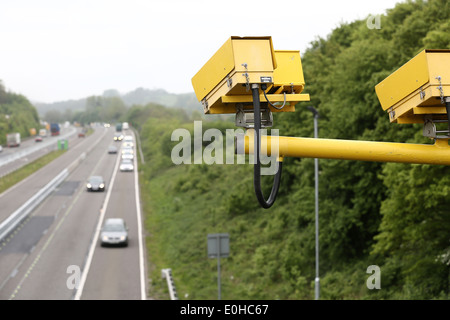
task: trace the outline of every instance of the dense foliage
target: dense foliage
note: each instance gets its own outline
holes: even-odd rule
[[[0,145],[4,145],[6,142],[6,136],[8,133],[19,132],[22,138],[30,136],[30,129],[35,128],[37,131],[40,127],[40,123],[37,111],[27,98],[22,95],[6,91],[4,86],[0,80]]]
[[[141,169],[141,184],[148,231],[147,243],[152,267],[153,295],[164,298],[165,284],[160,278],[160,269],[171,267],[180,298],[213,299],[217,298],[216,261],[206,257],[207,233],[226,232],[230,233],[231,257],[222,260],[222,298],[227,299],[313,299],[315,270],[314,195],[314,159],[285,159],[280,195],[274,206],[267,210],[259,208],[253,190],[252,167],[247,160],[246,165],[174,165],[171,160],[171,149],[179,142],[171,140],[171,133],[178,128],[186,128],[194,139],[193,120],[150,106],[132,109],[139,126],[146,164]],[[450,169],[444,166],[412,165],[333,160],[320,160],[320,261],[321,299],[448,299],[450,266]],[[307,92],[311,94],[311,103],[320,111],[319,136],[327,138],[432,143],[421,136],[421,125],[390,125],[387,114],[381,109],[373,87],[424,48],[450,48],[450,3],[443,0],[401,2],[381,16],[381,29],[370,29],[364,20],[338,26],[326,39],[318,38],[302,56]],[[274,121],[281,135],[313,137],[313,115],[306,109],[307,103],[299,103],[295,113],[276,115]],[[381,289],[369,290],[366,285],[369,265],[379,265],[381,273]],[[224,135],[226,128],[235,128],[233,121],[203,121],[203,132],[209,128],[219,128]],[[270,178],[263,181],[268,190],[271,183]],[[203,141],[203,148],[211,142]]]

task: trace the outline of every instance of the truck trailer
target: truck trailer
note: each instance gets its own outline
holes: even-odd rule
[[[52,123],[51,122],[50,127],[51,136],[56,136],[60,134],[60,127],[58,123]]]
[[[42,137],[46,137],[47,135],[47,130],[45,129],[40,129],[39,131],[39,135]]]
[[[19,147],[21,142],[21,138],[20,133],[11,133],[7,134],[7,146],[10,147]]]

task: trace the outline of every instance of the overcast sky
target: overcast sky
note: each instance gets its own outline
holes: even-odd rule
[[[49,102],[82,98],[92,95],[101,95],[106,89],[116,89],[123,94],[139,87],[151,89],[162,88],[173,93],[193,92],[191,79],[196,73],[230,36],[271,36],[275,49],[298,50],[302,53],[318,36],[325,37],[343,22],[365,19],[370,15],[385,14],[386,10],[394,7],[398,0],[339,0],[277,1],[225,0],[219,1],[183,0],[74,0],[0,0],[0,79],[8,90],[25,95],[32,101]]]

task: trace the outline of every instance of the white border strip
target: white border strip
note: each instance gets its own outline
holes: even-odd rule
[[[135,187],[135,194],[136,208],[138,228],[139,252],[140,275],[141,289],[141,300],[146,300],[147,298],[146,293],[145,278],[146,280],[145,273],[144,254],[142,234],[141,208],[140,207],[140,193],[138,176],[137,155],[134,158],[134,165]]]

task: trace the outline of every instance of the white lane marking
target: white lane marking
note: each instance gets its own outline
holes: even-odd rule
[[[99,235],[104,218],[111,194],[118,169],[120,161],[120,156],[117,156],[117,158],[115,166],[111,180],[104,203],[101,210],[99,219],[97,224],[95,233],[89,251],[85,265],[83,270],[78,288],[74,300],[80,300],[84,287],[93,257]]]
[[[141,288],[141,300],[146,300],[146,294],[144,262],[144,254],[142,234],[141,212],[140,203],[140,193],[138,180],[138,176],[137,155],[134,158],[134,165],[135,187],[135,194],[136,208],[138,227],[139,251],[140,278]]]

